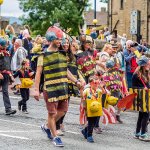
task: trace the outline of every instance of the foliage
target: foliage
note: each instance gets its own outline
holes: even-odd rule
[[[64,29],[71,28],[72,30],[71,29],[72,34],[77,34],[79,29],[79,25],[81,25],[84,23],[82,15],[85,8],[88,4],[88,0],[19,0],[20,4],[20,8],[25,12],[25,14],[22,18],[24,24],[28,24],[33,32],[33,34],[39,34],[44,35],[49,26],[53,25],[55,23],[60,23],[60,26]]]

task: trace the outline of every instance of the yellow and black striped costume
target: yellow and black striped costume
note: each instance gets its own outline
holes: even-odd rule
[[[129,91],[132,95],[132,93],[137,93],[137,95],[133,102],[133,105],[131,109],[133,110],[145,112],[150,112],[150,89],[147,91],[143,89],[134,89],[130,88]]]
[[[66,53],[63,51],[58,51],[54,52],[46,52],[44,53],[43,64],[43,69],[45,82],[44,83],[45,89],[47,93],[48,97],[48,101],[51,102],[68,99],[68,87],[67,70],[67,62]]]
[[[76,79],[79,79],[78,70],[78,68],[75,60],[72,60],[72,62],[68,62],[68,67],[69,71],[73,74]],[[69,96],[77,96],[79,92],[78,93],[78,88],[72,81],[68,80],[68,92]]]

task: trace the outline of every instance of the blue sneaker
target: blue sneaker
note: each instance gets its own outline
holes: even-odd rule
[[[53,144],[57,147],[64,147],[64,145],[62,141],[61,142],[61,138],[57,137],[53,138]]]
[[[87,142],[94,143],[94,140],[92,136],[88,137],[87,138]]]
[[[46,130],[45,125],[44,123],[42,126],[41,124],[41,129],[44,130],[42,131],[46,133],[48,138],[51,140],[53,139],[50,129],[47,128]]]
[[[81,130],[81,132],[85,139],[87,139],[87,132],[86,134],[85,129]]]

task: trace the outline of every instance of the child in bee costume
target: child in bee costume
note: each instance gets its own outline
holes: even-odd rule
[[[18,75],[19,76],[21,83],[20,87],[19,85],[22,100],[18,102],[18,110],[20,110],[24,113],[26,114],[28,113],[27,109],[27,105],[26,103],[29,99],[29,88],[31,88],[33,84],[33,82],[31,78],[34,74],[34,72],[30,69],[29,68],[29,61],[30,60],[26,59],[24,60],[23,60],[21,69],[18,70],[14,75],[15,79]]]
[[[102,103],[101,99],[103,91],[104,90],[102,90],[98,88],[99,86],[99,82],[98,78],[94,77],[96,76],[92,76],[89,78],[89,82],[90,86],[85,89],[83,93],[83,99],[84,107],[86,111],[87,119],[87,123],[88,121],[87,127],[84,128],[81,132],[83,135],[85,139],[87,139],[88,142],[93,143],[94,141],[93,136],[92,138],[93,129],[97,121],[97,118],[101,116],[102,116]]]

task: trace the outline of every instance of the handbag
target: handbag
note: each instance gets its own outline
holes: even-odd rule
[[[34,83],[32,79],[28,78],[21,78],[20,81],[21,79],[21,84],[20,88],[31,88]]]

